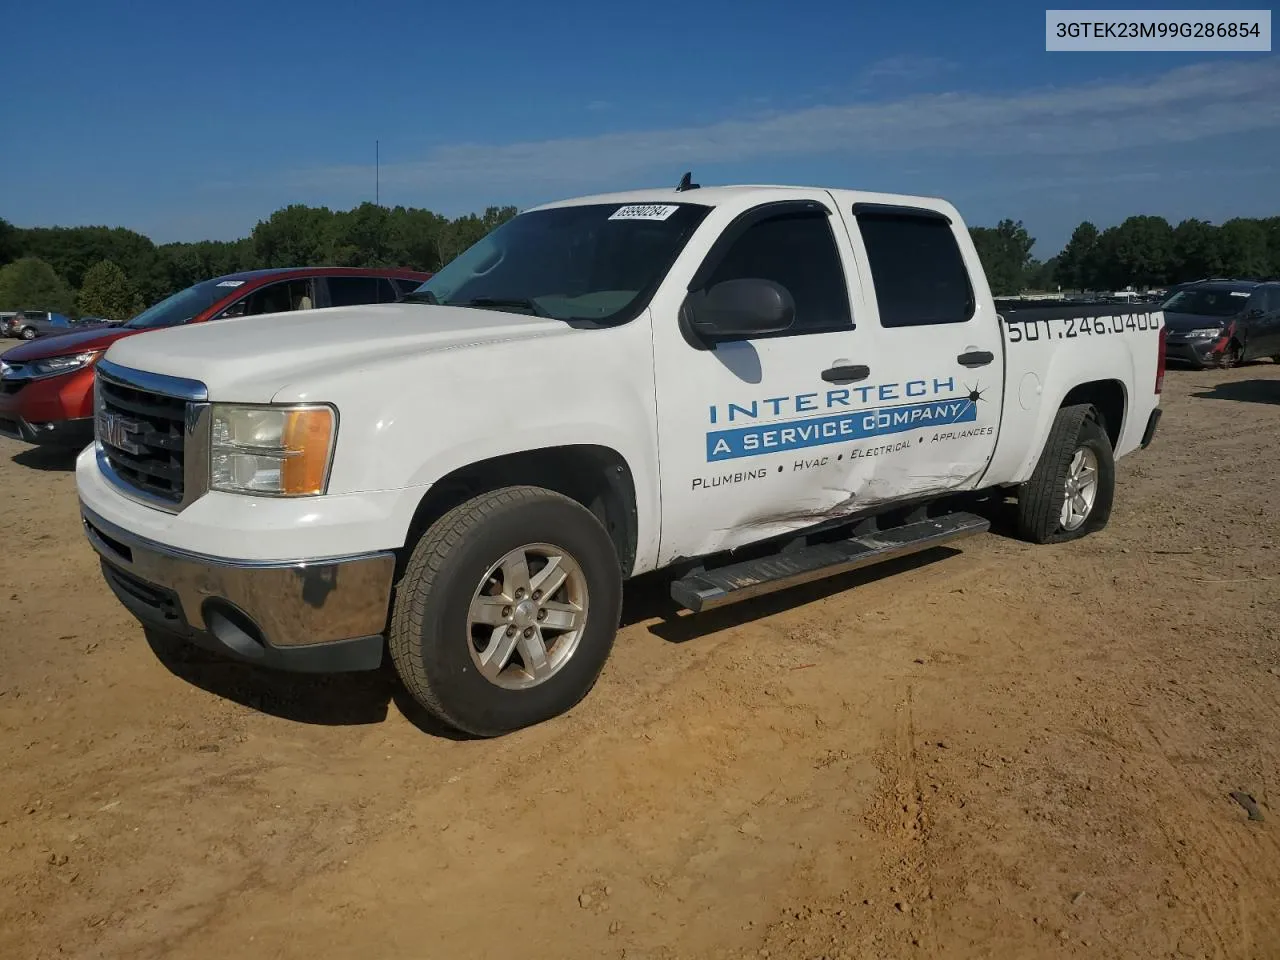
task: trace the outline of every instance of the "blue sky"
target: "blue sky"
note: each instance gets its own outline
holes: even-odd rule
[[[527,205],[576,194],[672,183],[689,167],[699,182],[805,183],[946,196],[974,225],[1021,218],[1038,241],[1037,256],[1052,255],[1082,218],[1107,226],[1135,212],[1212,219],[1280,213],[1280,55],[1046,53],[1043,4],[875,4],[693,0],[628,5],[382,2],[226,2],[214,7],[143,0],[124,5],[46,2],[9,6],[4,17],[8,70],[0,97],[0,216],[22,225],[102,223],[132,227],[160,241],[240,237],[282,204],[298,202],[344,208],[374,196],[374,139],[381,141],[383,203],[423,206],[454,215],[493,204]]]

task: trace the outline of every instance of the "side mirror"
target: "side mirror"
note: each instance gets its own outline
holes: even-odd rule
[[[786,288],[773,281],[753,278],[746,278],[722,282],[704,291],[692,291],[686,299],[683,312],[691,332],[704,341],[753,337],[790,329],[795,317],[794,299]]]

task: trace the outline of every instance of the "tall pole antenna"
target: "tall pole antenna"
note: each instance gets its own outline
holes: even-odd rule
[[[380,206],[380,141],[375,139],[375,205]]]

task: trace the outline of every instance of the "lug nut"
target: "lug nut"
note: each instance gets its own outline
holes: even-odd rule
[[[531,638],[534,633],[533,627],[529,627],[524,630],[523,635],[525,639]]]
[[[514,636],[516,632],[516,628],[513,626],[509,626],[506,630],[507,637]]]
[[[542,592],[539,590],[535,590],[532,595],[532,599],[535,601],[539,601],[542,597]]]
[[[502,609],[502,613],[501,615],[505,618],[510,618],[512,614],[512,609],[510,606],[506,606]]]
[[[537,611],[536,619],[539,621],[543,621],[546,617],[546,610],[541,609]]]

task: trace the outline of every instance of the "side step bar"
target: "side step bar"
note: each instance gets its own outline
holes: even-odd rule
[[[816,544],[792,552],[730,564],[713,570],[689,574],[671,584],[671,597],[684,608],[699,613],[747,599],[925,550],[958,539],[986,532],[990,526],[989,520],[973,514],[958,512],[944,517],[910,523],[887,530],[829,543]]]

